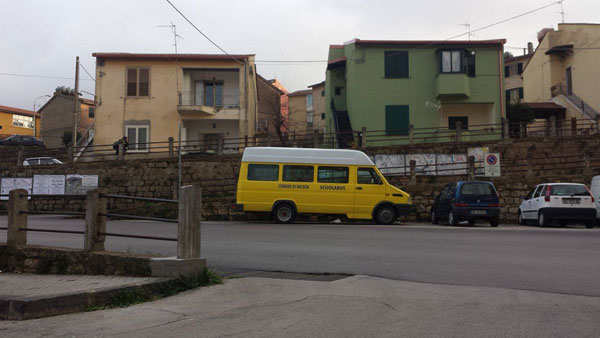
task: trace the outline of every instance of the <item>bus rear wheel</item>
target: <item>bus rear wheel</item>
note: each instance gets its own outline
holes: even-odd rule
[[[291,205],[287,203],[282,203],[278,205],[274,208],[273,215],[274,220],[278,223],[289,224],[293,222],[296,216],[296,214],[295,210],[292,205]]]

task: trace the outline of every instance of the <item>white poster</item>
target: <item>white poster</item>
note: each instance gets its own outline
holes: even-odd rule
[[[89,189],[90,190],[97,188],[98,184],[98,175],[89,175],[67,174],[66,177],[66,183],[65,194],[70,195],[85,195]]]
[[[32,178],[2,178],[0,182],[0,195],[8,195],[11,190],[18,189],[23,189],[27,191],[30,196],[32,193]],[[1,200],[7,200],[10,198],[7,196],[1,196]]]
[[[34,175],[33,180],[33,195],[63,195],[65,192],[65,185],[66,181],[65,179],[65,175]]]
[[[387,175],[404,175],[408,171],[405,167],[405,156],[402,154],[393,154],[391,155],[377,155],[373,156],[373,161],[377,167],[378,167],[382,174]]]
[[[437,175],[467,175],[467,154],[438,154],[436,160]]]
[[[484,176],[484,160],[485,154],[489,153],[489,148],[487,147],[476,147],[472,148],[468,148],[467,155],[468,156],[472,156],[474,157],[475,165],[475,176]]]
[[[416,164],[415,170],[417,175],[436,175],[435,170],[435,166],[436,154],[411,154],[406,156],[406,162],[409,166],[411,160],[415,160]],[[410,174],[410,166],[408,171]]]

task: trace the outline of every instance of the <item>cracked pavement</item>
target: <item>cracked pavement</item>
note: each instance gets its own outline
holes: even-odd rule
[[[228,280],[222,285],[188,291],[169,298],[125,308],[98,311],[17,322],[0,321],[0,330],[2,337],[162,337],[559,337],[600,337],[600,298],[487,287],[445,285],[399,281],[365,276],[354,276],[330,282],[271,279],[254,277]]]

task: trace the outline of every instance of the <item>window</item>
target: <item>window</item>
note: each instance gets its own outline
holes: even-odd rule
[[[390,105],[386,106],[385,117],[385,123],[386,135],[408,135],[409,121],[409,106],[405,105]]]
[[[380,177],[373,168],[358,168],[357,173],[357,183],[360,184],[378,184],[376,185],[382,184],[382,181]]]
[[[315,115],[311,112],[307,112],[307,121],[308,123],[312,123],[313,121],[313,115]]]
[[[321,97],[324,97],[325,95],[325,90],[322,90],[321,93]]]
[[[349,183],[349,167],[328,167],[320,166],[318,169],[318,183]]]
[[[148,151],[149,133],[149,126],[145,125],[139,126],[135,125],[126,126],[126,133],[128,140],[128,146],[127,151]]]
[[[553,196],[591,196],[589,191],[586,186],[580,185],[569,185],[563,184],[565,185],[552,185],[550,194]]]
[[[537,198],[541,196],[542,192],[545,188],[545,186],[539,186],[535,193],[534,194],[533,198]]]
[[[313,110],[313,98],[312,94],[308,94],[306,97],[306,110],[310,112],[311,111]]]
[[[522,100],[524,96],[524,92],[522,86],[518,88],[510,89],[505,91],[506,98],[506,102],[509,103],[518,103],[521,98]]]
[[[448,127],[451,131],[456,129],[456,124],[457,122],[461,122],[461,130],[468,130],[468,117],[464,116],[452,116],[448,117]]]
[[[326,116],[326,114],[325,113],[321,113],[321,120],[325,120]],[[0,128],[1,130],[1,125]]]
[[[253,181],[278,181],[278,175],[279,165],[254,164],[248,164],[248,174],[247,179]]]
[[[17,114],[13,115],[13,120],[12,125],[18,127],[33,129],[33,117],[28,116],[16,115]]]
[[[524,91],[522,87],[518,88],[518,95],[519,99],[523,99],[524,97]]]
[[[130,97],[145,97],[149,96],[149,74],[150,68],[145,68],[138,67],[134,68],[127,68],[127,80],[126,95]]]
[[[385,78],[408,78],[408,51],[384,51],[385,65]]]
[[[520,75],[523,73],[523,63],[518,63],[517,66],[517,74]]]
[[[283,176],[282,180],[286,182],[313,182],[314,178],[314,166],[286,165],[283,165]]]
[[[88,117],[90,118],[94,118],[95,116],[95,108],[93,107],[89,107],[88,110]]]
[[[335,86],[335,95],[341,95],[341,87],[337,86],[336,88]]]
[[[463,71],[461,66],[462,58],[460,50],[452,50],[448,51],[442,51],[442,60],[441,69],[442,73],[459,73]]]
[[[462,185],[461,190],[461,195],[474,196],[495,196],[496,194],[494,190],[490,184],[482,183],[467,183]]]
[[[510,75],[510,65],[509,67],[508,65],[504,67],[504,73],[505,77],[509,77]]]
[[[217,107],[223,107],[223,82],[209,81],[204,81],[204,105],[208,106]]]

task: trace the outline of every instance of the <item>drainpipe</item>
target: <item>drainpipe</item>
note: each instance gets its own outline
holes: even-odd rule
[[[498,60],[499,76],[500,100],[501,118],[505,118],[505,110],[504,93],[503,72],[502,63],[503,47],[502,49],[498,51]]]
[[[249,107],[248,98],[248,83],[247,78],[248,74],[247,63],[248,65],[248,60],[246,59],[244,63],[244,82],[245,102],[245,106],[244,127],[245,135],[249,134],[248,133],[248,105]]]

